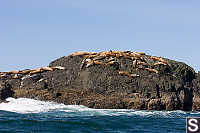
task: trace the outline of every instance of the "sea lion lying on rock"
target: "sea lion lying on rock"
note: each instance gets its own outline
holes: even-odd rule
[[[32,69],[34,70],[27,69],[20,71],[15,71],[15,70],[7,72],[2,72],[0,73],[0,77],[2,77],[8,75],[12,75],[13,80],[14,79],[16,79],[22,76],[19,75],[29,75],[27,74],[31,75],[44,72],[47,71],[61,70],[65,70],[65,67],[60,66],[56,66],[54,67],[43,67],[36,69]]]

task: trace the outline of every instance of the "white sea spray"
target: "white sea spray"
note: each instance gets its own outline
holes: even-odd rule
[[[130,116],[134,116],[158,118],[170,118],[177,117],[181,118],[184,117],[187,112],[181,111],[180,110],[176,111],[147,111],[143,110],[123,109],[94,109],[88,108],[82,105],[67,105],[61,104],[54,102],[48,102],[37,100],[25,98],[19,98],[17,99],[13,98],[9,98],[5,100],[8,102],[4,102],[0,104],[0,110],[24,114],[31,113],[36,113],[55,112],[63,112],[65,116],[69,116],[71,117],[79,115],[84,116]],[[200,114],[199,112],[190,112],[190,114]]]

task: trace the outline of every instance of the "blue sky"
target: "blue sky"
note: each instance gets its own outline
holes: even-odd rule
[[[0,71],[19,70],[29,68],[34,68],[46,66],[52,61],[60,57],[68,55],[72,52],[77,51],[93,51],[116,50],[124,50],[141,51],[151,55],[161,56],[179,61],[184,62],[193,67],[196,71],[200,71],[200,56],[199,52],[200,48],[200,1],[196,0],[150,0],[67,0],[4,0],[0,2],[0,44],[1,48],[0,57]]]

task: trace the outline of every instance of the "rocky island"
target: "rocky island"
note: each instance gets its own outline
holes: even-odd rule
[[[7,97],[22,98],[30,98],[48,101],[53,101],[70,105],[83,105],[90,108],[107,109],[130,109],[153,110],[169,110],[200,111],[200,73],[195,73],[194,69],[184,63],[171,60],[165,58],[147,55],[141,52],[123,51],[104,51],[99,53],[93,52],[77,52],[70,54],[72,55],[62,57],[50,63],[49,66],[40,68],[33,70],[28,69],[19,71],[1,72],[0,75],[0,102],[3,102]]]

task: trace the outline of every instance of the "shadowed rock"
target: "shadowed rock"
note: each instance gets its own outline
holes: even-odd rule
[[[0,101],[4,101],[7,99],[5,98],[12,97],[14,93],[12,89],[11,85],[5,82],[6,83],[0,83]]]
[[[198,72],[197,77],[197,78],[193,80],[193,96],[194,94],[193,103],[193,110],[196,110],[200,111],[200,72]]]

